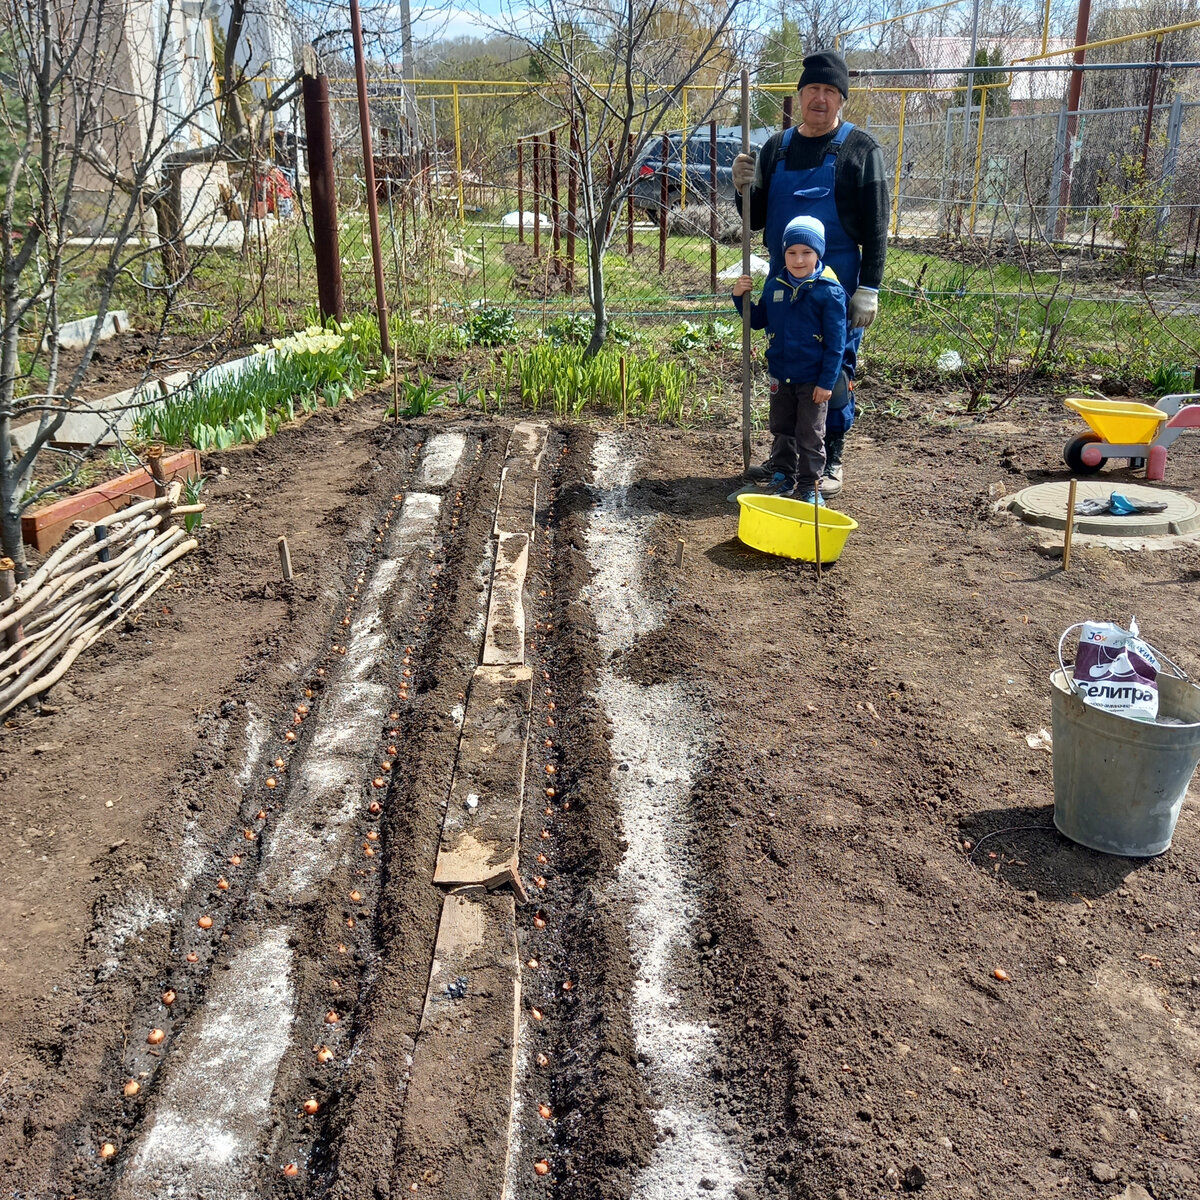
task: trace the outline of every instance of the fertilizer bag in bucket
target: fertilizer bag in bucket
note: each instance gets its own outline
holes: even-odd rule
[[[1157,656],[1178,674],[1161,671],[1157,674],[1158,720],[1136,719],[1099,708],[1082,700],[1071,670],[1062,665],[1060,641],[1060,668],[1051,675],[1053,728],[1054,822],[1059,831],[1075,842],[1106,853],[1140,857],[1157,855],[1168,849],[1188,787],[1200,759],[1200,689],[1162,655]]]

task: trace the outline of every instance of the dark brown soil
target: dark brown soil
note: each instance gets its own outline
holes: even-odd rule
[[[1138,1182],[1157,1200],[1187,1200],[1200,1194],[1200,822],[1186,804],[1172,849],[1157,860],[1112,859],[1073,845],[1051,829],[1051,757],[1024,740],[1049,724],[1048,676],[1060,630],[1082,617],[1128,618],[1194,673],[1200,666],[1191,632],[1200,548],[1135,553],[1079,548],[1068,576],[991,498],[1052,475],[1069,425],[1052,405],[1033,402],[967,426],[867,411],[851,439],[844,501],[861,526],[819,586],[806,566],[762,557],[739,544],[729,493],[741,457],[737,431],[630,430],[639,463],[630,503],[655,517],[651,574],[669,620],[620,659],[619,671],[638,682],[681,681],[712,722],[691,831],[711,896],[681,978],[690,1014],[718,1030],[720,1053],[711,1065],[713,1112],[750,1160],[751,1194],[854,1200],[908,1190],[930,1197],[1109,1197]],[[414,652],[413,700],[397,728],[406,759],[387,791],[378,860],[340,966],[326,958],[342,909],[298,913],[297,1013],[319,1012],[336,970],[350,1059],[319,1077],[295,1054],[282,1060],[258,1193],[373,1199],[407,1191],[394,1157],[404,1104],[405,1056],[420,1018],[441,897],[429,881],[458,733],[450,714],[475,661],[466,630],[478,611],[477,570],[489,532],[508,425],[453,415],[391,428],[366,401],[316,418],[256,448],[209,456],[202,549],[140,619],[92,651],[54,692],[55,715],[16,714],[0,732],[0,798],[6,818],[0,986],[8,1060],[0,1080],[0,1153],[15,1196],[110,1198],[123,1163],[99,1164],[99,1140],[132,1141],[154,1092],[123,1100],[127,1049],[163,986],[181,979],[180,1023],[260,912],[246,901],[189,977],[177,952],[213,877],[208,867],[173,915],[114,943],[114,914],[172,893],[190,843],[215,864],[243,827],[238,764],[253,711],[277,731],[326,648],[393,495],[408,486],[419,441],[451,420],[467,433],[461,524],[443,517],[437,590]],[[630,1028],[629,911],[604,896],[623,852],[605,718],[594,693],[601,658],[586,603],[591,428],[553,429],[539,481],[538,533],[531,548],[527,647],[536,682],[521,870],[547,882],[517,920],[523,955],[542,964],[523,989],[529,1038],[549,1064],[524,1082],[516,1177],[531,1195],[624,1200],[655,1145],[656,1127]],[[1185,438],[1172,449],[1168,482],[1184,491],[1200,484],[1200,445]],[[273,541],[287,532],[298,576],[279,584]],[[297,1103],[319,1087],[322,1116],[305,1122]],[[305,1161],[303,1178],[284,1181],[279,1162]],[[531,1163],[545,1157],[553,1169],[535,1186]]]
[[[207,339],[189,336],[160,335],[157,329],[139,328],[97,344],[83,381],[76,394],[82,399],[100,399],[124,390],[139,386],[148,379],[160,378],[183,370],[193,372],[251,352],[253,347],[248,345],[227,346],[225,337]],[[59,364],[59,377],[63,384],[72,379],[82,357],[82,350],[61,350]]]

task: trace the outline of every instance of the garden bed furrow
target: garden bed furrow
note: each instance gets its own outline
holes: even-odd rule
[[[293,720],[276,744],[281,757],[250,779],[245,802],[265,806],[247,819],[246,840],[261,847],[253,880],[242,886],[237,908],[218,927],[236,950],[223,956],[216,985],[164,1048],[163,1082],[153,1096],[146,1125],[116,1188],[118,1198],[141,1196],[169,1177],[178,1196],[199,1196],[217,1185],[230,1197],[261,1196],[268,1180],[311,1170],[305,1158],[278,1161],[280,1149],[290,1149],[271,1116],[279,1107],[277,1075],[285,1055],[313,1057],[312,1039],[332,1049],[327,1073],[335,1073],[354,1043],[354,1009],[370,956],[369,923],[374,906],[376,821],[369,810],[381,808],[382,779],[407,761],[388,736],[389,708],[408,693],[414,647],[403,640],[416,634],[428,592],[429,558],[440,557],[442,496],[419,492],[396,495],[371,544],[374,565],[361,571],[322,665],[310,676],[309,700],[296,703]]]

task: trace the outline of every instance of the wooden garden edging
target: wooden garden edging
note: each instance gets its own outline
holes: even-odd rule
[[[43,554],[53,546],[73,522],[80,521],[95,522],[117,512],[134,497],[150,497],[156,494],[155,480],[144,467],[58,501],[22,517],[22,540]],[[194,450],[184,450],[161,458],[163,477],[168,482],[176,478],[191,479],[201,474],[199,453]]]
[[[15,586],[13,560],[0,558],[0,718],[60,680],[78,656],[107,631],[143,604],[173,574],[171,564],[198,545],[175,520],[175,516],[202,511],[204,505],[178,506],[182,485],[176,481],[163,489],[165,493],[114,513],[105,523],[90,525],[63,543],[27,581]]]

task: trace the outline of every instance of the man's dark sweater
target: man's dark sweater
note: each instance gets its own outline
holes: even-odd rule
[[[887,234],[890,216],[890,199],[882,153],[874,138],[855,127],[839,150],[835,171],[834,197],[839,218],[848,235],[861,246],[862,260],[859,285],[879,289],[884,272]],[[751,228],[759,230],[765,227],[770,182],[775,172],[783,135],[782,131],[772,135],[757,156],[756,178],[751,190]],[[801,170],[819,167],[827,154],[835,132],[815,138],[804,137],[797,128],[790,142],[785,170]],[[736,198],[739,212],[743,206],[740,193]]]

